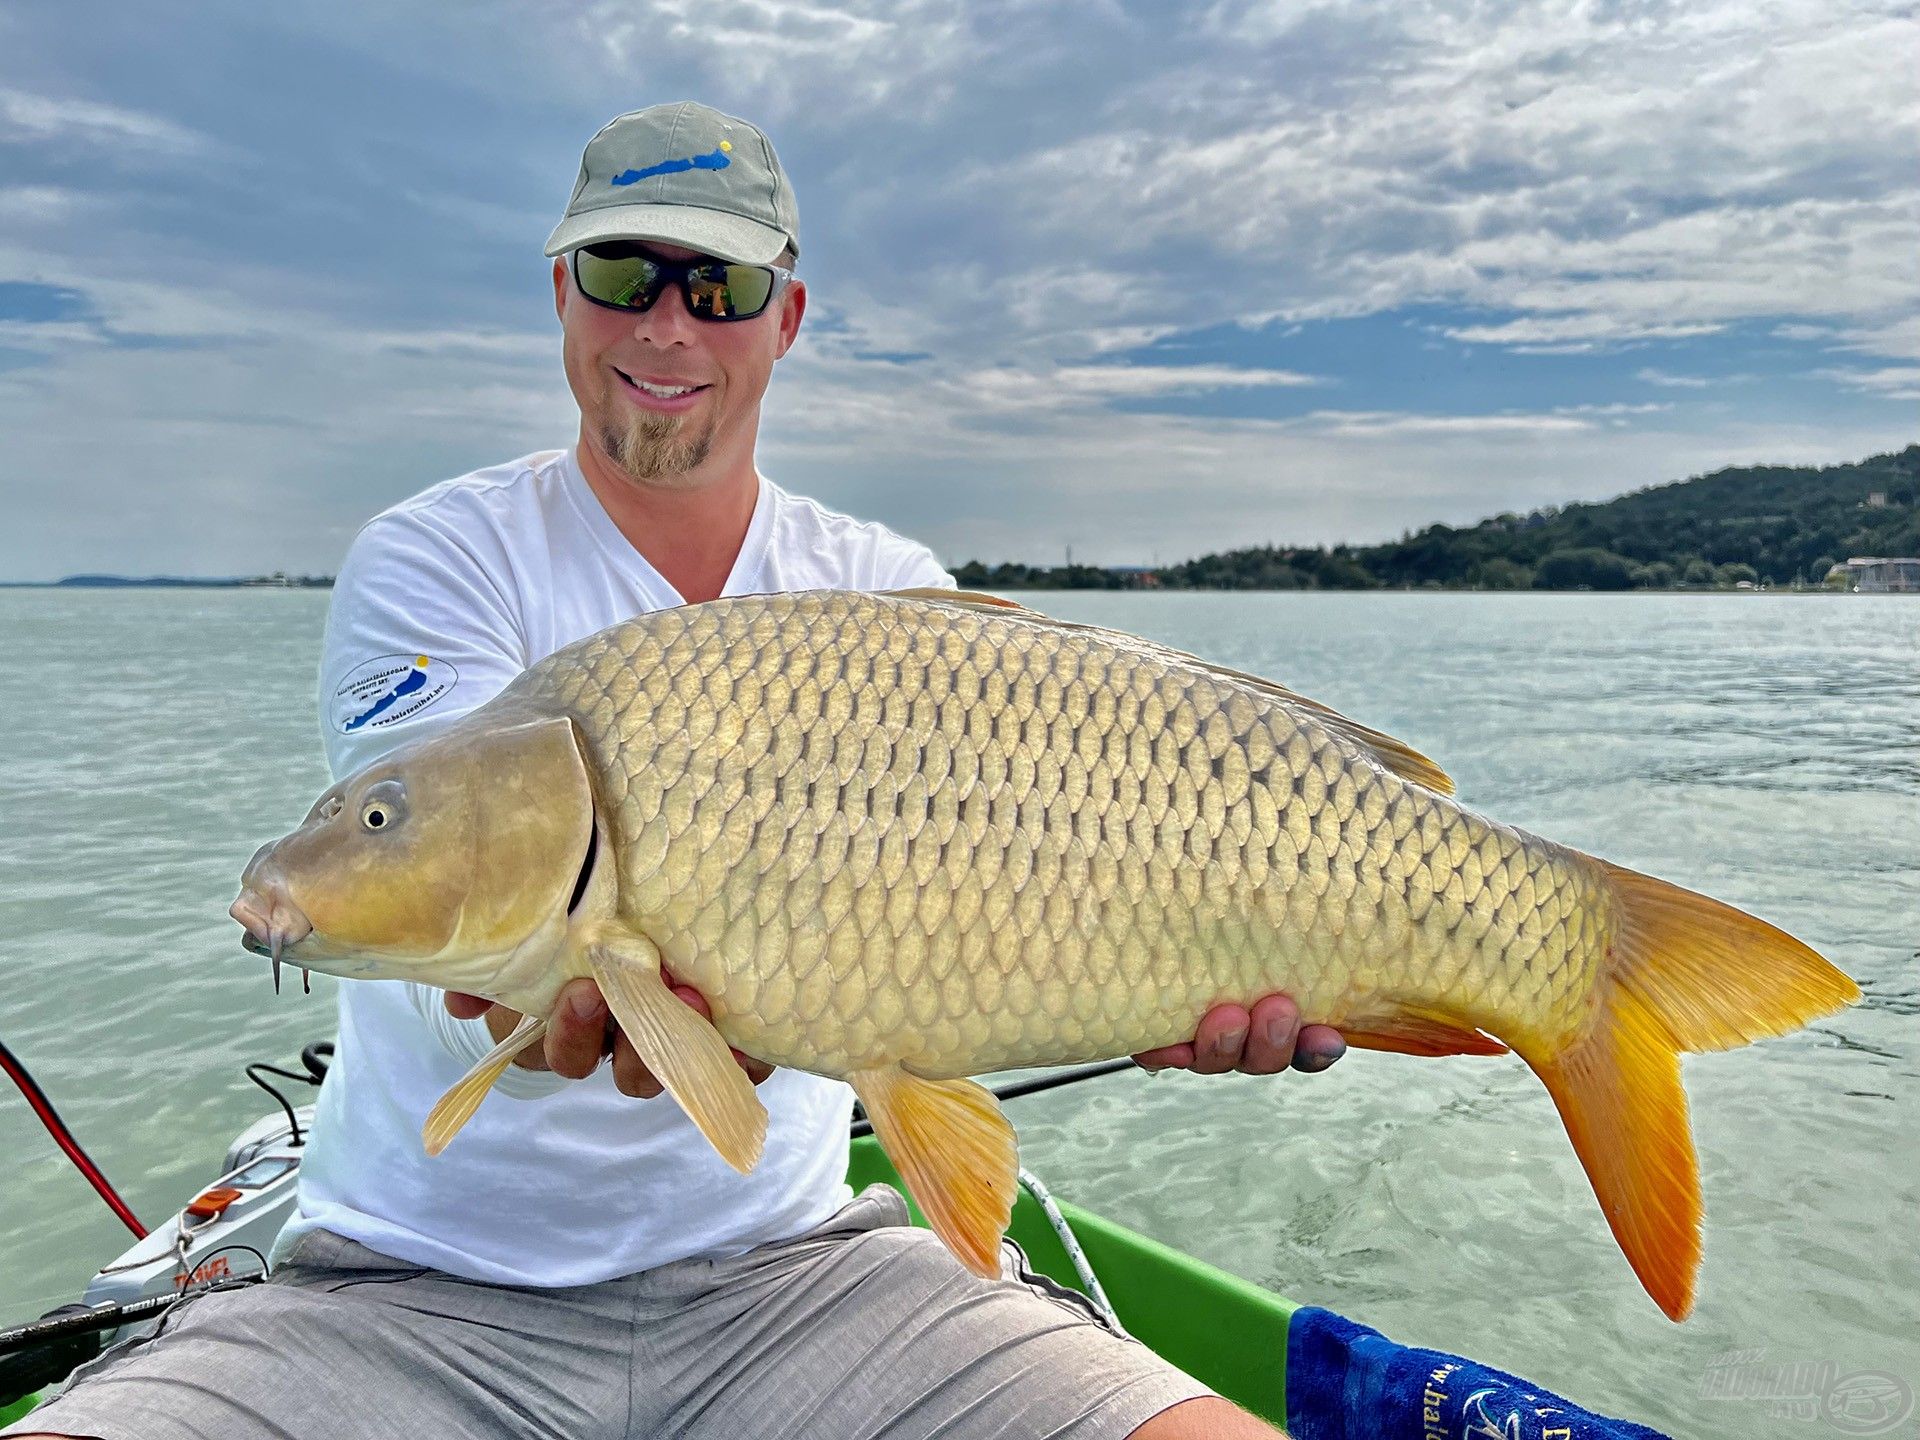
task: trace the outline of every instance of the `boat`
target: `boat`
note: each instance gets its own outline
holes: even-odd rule
[[[1343,1407],[1392,1405],[1392,1381],[1411,1380],[1411,1416],[1422,1413],[1421,1381],[1437,1352],[1409,1351],[1316,1307],[1305,1307],[1051,1193],[1040,1179],[1024,1170],[1009,1230],[1032,1269],[1087,1296],[1109,1321],[1218,1393],[1303,1440],[1348,1440],[1403,1432],[1344,1412]],[[155,1227],[95,1275],[79,1302],[0,1332],[0,1427],[27,1414],[78,1365],[111,1343],[148,1332],[181,1297],[264,1278],[271,1244],[294,1204],[298,1169],[314,1107],[296,1105],[268,1078],[319,1085],[333,1049],[323,1041],[302,1051],[303,1073],[255,1063],[246,1073],[280,1104],[233,1140],[219,1174],[168,1221]],[[1659,1437],[1652,1430],[1593,1417],[1546,1391],[1514,1381],[1517,1410],[1506,1413],[1492,1386],[1457,1395],[1445,1430],[1415,1419],[1408,1435],[1528,1437]],[[0,1068],[11,1074],[63,1149],[136,1233],[141,1228],[4,1045],[0,1043]],[[907,1196],[907,1188],[856,1109],[846,1178],[854,1190],[885,1182]],[[1131,1061],[1109,1061],[1004,1084],[994,1092],[1003,1102],[1129,1068]],[[1366,1358],[1329,1376],[1326,1352],[1348,1335],[1367,1337]],[[1290,1395],[1288,1362],[1307,1353],[1314,1361],[1313,1387]],[[1389,1350],[1405,1375],[1387,1373]],[[914,1224],[927,1223],[909,1196]],[[1437,1356],[1454,1370],[1458,1357]]]

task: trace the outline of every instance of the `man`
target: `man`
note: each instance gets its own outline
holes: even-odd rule
[[[882,1189],[850,1201],[844,1185],[851,1094],[842,1083],[744,1062],[771,1114],[764,1159],[746,1178],[728,1169],[640,1063],[590,980],[562,993],[542,1052],[522,1059],[443,1156],[429,1160],[418,1135],[429,1106],[519,1018],[485,1001],[393,982],[341,986],[339,1043],[271,1283],[183,1305],[156,1339],[105,1356],[33,1420],[37,1432],[105,1437],[410,1435],[707,1436],[1137,1435],[1152,1440],[1274,1433],[1102,1324],[1080,1299],[1008,1264],[996,1283],[972,1277]],[[577,444],[439,484],[373,520],[352,543],[333,597],[321,674],[322,723],[336,776],[466,713],[552,650],[640,611],[734,594],[805,588],[890,589],[953,583],[926,548],[786,493],[756,471],[759,407],[774,364],[794,344],[806,307],[792,189],[761,131],[703,106],[678,103],[619,117],[589,142],[569,209],[548,244],[567,377],[582,414]],[[1193,1043],[1138,1058],[1207,1071],[1325,1068],[1342,1044],[1273,997],[1206,1016]]]

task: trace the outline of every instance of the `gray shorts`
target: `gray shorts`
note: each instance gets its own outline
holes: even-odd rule
[[[267,1283],[199,1296],[177,1307],[154,1336],[121,1344],[77,1371],[67,1390],[5,1433],[45,1431],[118,1440],[380,1437],[709,1437],[714,1440],[881,1437],[1123,1437],[1168,1406],[1212,1392],[1139,1344],[1108,1329],[1083,1297],[1032,1274],[1009,1242],[1000,1281],[983,1281],[964,1270],[929,1232],[908,1226],[904,1204],[890,1187],[872,1186],[817,1230],[725,1260],[688,1260],[594,1285],[557,1289],[487,1285],[401,1262],[324,1231],[303,1237]]]

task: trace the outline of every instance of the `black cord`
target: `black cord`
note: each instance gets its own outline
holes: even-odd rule
[[[231,1242],[220,1246],[200,1257],[195,1267],[196,1270],[214,1258],[229,1251],[243,1251],[253,1256],[260,1264],[262,1277],[268,1271],[268,1258],[253,1246],[238,1242]],[[221,1285],[233,1285],[251,1283],[257,1276],[228,1276],[217,1282],[209,1282],[205,1288],[209,1289]]]
[[[278,1102],[288,1118],[291,1134],[290,1144],[295,1147],[304,1146],[304,1139],[294,1108],[285,1095],[256,1072],[263,1072],[289,1080],[316,1086],[321,1082],[308,1074],[302,1074],[259,1062],[245,1066],[245,1074],[250,1080],[268,1093]]]
[[[335,1051],[334,1041],[317,1041],[303,1047],[300,1058],[315,1085],[325,1080]]]

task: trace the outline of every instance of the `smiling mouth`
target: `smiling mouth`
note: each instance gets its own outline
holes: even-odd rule
[[[662,384],[638,379],[614,366],[615,373],[630,387],[648,398],[659,401],[679,399],[704,391],[709,386],[694,384]]]

